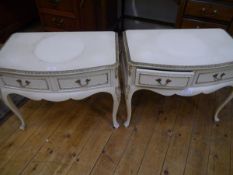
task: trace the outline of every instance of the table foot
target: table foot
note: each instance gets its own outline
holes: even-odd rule
[[[116,121],[114,122],[113,120],[113,125],[115,129],[119,128],[119,126],[120,126],[118,122]]]
[[[124,126],[127,128],[129,126],[130,122],[130,120],[128,120],[124,122]]]
[[[214,115],[214,120],[215,122],[219,122],[220,120],[218,116],[221,111],[227,104],[228,103],[233,99],[233,88],[232,91],[230,94],[225,100],[217,109]]]
[[[25,130],[26,126],[25,124],[21,124],[19,128],[21,130]]]
[[[220,122],[220,120],[218,116],[214,116],[214,122],[217,122],[215,123]]]

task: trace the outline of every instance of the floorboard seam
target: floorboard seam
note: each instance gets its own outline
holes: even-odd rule
[[[209,143],[208,141],[209,147],[208,145],[209,150],[208,159],[206,170],[206,175],[208,175],[209,171],[208,172],[209,168],[210,155],[211,151],[211,145],[212,139],[210,139]],[[212,138],[212,136],[213,132],[212,134],[213,126],[211,126],[210,129],[211,130],[210,133],[210,138]],[[216,96],[216,91],[213,95],[216,100],[217,94]],[[217,105],[215,100],[214,110],[215,108],[216,110]]]
[[[196,120],[197,123],[197,117],[194,116],[196,116],[198,110],[196,107],[195,112],[192,113],[192,118],[193,119],[192,123],[192,128],[191,135],[189,141],[188,151],[186,157],[185,166],[183,171],[183,175],[185,175],[185,172],[188,159],[190,151],[190,148],[193,136],[194,128],[194,124]],[[200,100],[200,97],[197,98],[199,98],[198,101]],[[194,117],[196,118],[194,119],[193,120]]]
[[[12,153],[12,156],[8,159],[6,163],[0,166],[0,168],[1,168],[8,164],[8,163],[12,158],[13,156],[14,158],[14,154],[18,151],[16,149],[14,153]],[[26,140],[20,145],[19,146],[20,149],[27,141],[34,133],[35,132],[36,132],[36,130],[30,134]],[[34,110],[31,116],[33,116],[33,114],[35,114],[37,110],[35,112]],[[42,119],[42,123],[45,122],[46,118],[45,117],[43,121]],[[15,131],[18,131],[19,130],[19,132],[25,132],[18,129]],[[12,136],[14,134],[13,132]]]
[[[22,174],[24,171],[35,157],[37,154],[46,143],[47,142],[43,142],[41,146],[40,147],[32,157],[21,171],[19,174]],[[61,126],[66,117],[64,115],[63,117],[56,128],[54,129],[48,137],[47,139],[49,140],[49,137],[50,139],[55,132],[60,126],[60,124]]]
[[[137,175],[138,174],[141,168],[142,163],[144,159],[146,151],[147,151],[149,144],[150,143],[153,136],[155,134],[156,126],[154,126],[152,133],[149,140],[148,141],[146,145],[146,147],[143,154],[140,165],[137,171]],[[162,115],[158,112],[160,111],[157,111],[157,117],[155,118],[159,118],[159,116]],[[163,103],[165,101],[163,98]]]
[[[177,120],[177,113],[175,116],[175,121],[172,128],[173,132],[173,133],[172,137],[170,137],[168,146],[167,147],[167,148],[164,158],[161,168],[161,170],[159,174],[162,175],[162,171],[164,166],[167,154],[171,144],[172,139],[174,136],[174,130]],[[181,105],[176,106],[178,107]]]
[[[130,141],[132,138],[132,136],[134,131],[132,128],[132,130],[127,143],[125,147],[125,149],[122,153],[118,162],[117,163],[115,168],[114,169],[112,174],[115,174],[115,172],[119,164],[122,159],[122,158],[126,151]]]
[[[89,173],[90,175],[93,171],[96,165],[96,164],[100,158],[102,153],[103,152],[101,152],[94,164],[94,165],[91,169],[90,173]],[[112,131],[110,136],[109,137],[102,150],[103,151],[106,147],[107,144],[112,136],[114,131]]]

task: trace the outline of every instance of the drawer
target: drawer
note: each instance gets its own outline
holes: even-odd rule
[[[170,88],[181,89],[187,87],[190,81],[193,76],[193,72],[180,72],[162,71],[153,70],[141,69],[137,69],[136,74],[136,85],[141,86],[155,87],[162,88]]]
[[[46,80],[47,79],[38,78],[26,77],[22,77],[6,76],[2,76],[2,80],[5,86],[12,87],[27,89],[44,90],[48,90],[49,88],[48,84]]]
[[[60,11],[69,12],[73,12],[74,14],[75,5],[76,5],[75,1],[77,0],[37,0],[37,6],[40,8],[51,9]]]
[[[183,18],[182,25],[181,27],[184,28],[218,28],[227,29],[227,26],[225,25],[220,24],[211,22],[207,22],[198,20],[189,19],[185,18],[184,20]]]
[[[52,15],[48,14],[41,14],[41,16],[43,23],[44,26],[47,27],[57,28],[65,30],[75,30],[77,22],[78,21],[74,18],[69,18],[61,16]]]
[[[220,71],[219,69],[219,71],[215,71],[206,73],[199,73],[198,76],[196,83],[196,84],[209,83],[215,83],[223,81],[226,81],[230,79],[233,79],[233,67],[232,69]]]
[[[188,15],[200,17],[216,19],[218,20],[231,21],[231,20],[233,16],[233,8],[231,7],[220,4],[207,2],[190,0],[189,2],[188,0],[187,6],[185,12],[186,15]]]
[[[101,86],[109,84],[109,73],[107,72],[103,72],[105,73],[99,73],[88,75],[80,75],[68,77],[59,78],[58,81],[59,88],[64,90],[75,89],[80,88],[80,89],[84,88],[88,88],[101,87]]]

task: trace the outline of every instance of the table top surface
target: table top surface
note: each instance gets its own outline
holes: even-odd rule
[[[164,30],[130,30],[126,31],[126,38],[128,46],[130,57],[130,61],[143,64],[167,65],[168,66],[195,66],[212,65],[228,63],[233,62],[233,39],[224,30],[220,29],[166,29]]]
[[[17,33],[12,35],[0,51],[0,68],[9,69],[29,71],[57,71],[74,70],[90,68],[104,66],[112,65],[116,63],[116,37],[114,32],[39,32],[37,33]]]

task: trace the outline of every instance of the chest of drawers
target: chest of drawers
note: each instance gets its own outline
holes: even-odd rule
[[[220,0],[221,1],[213,0],[181,0],[180,2],[180,6],[179,11],[177,17],[176,26],[179,28],[221,28],[226,30],[231,34],[233,34],[231,28],[233,16],[233,3],[232,1],[228,1]]]
[[[113,0],[107,1],[109,0],[36,0],[39,13],[41,21],[43,26],[46,31],[64,31],[87,30],[106,30],[113,27],[116,23],[117,19],[117,1]]]

